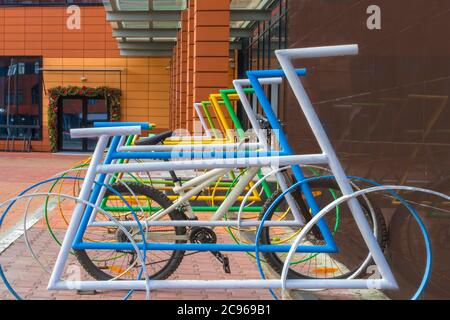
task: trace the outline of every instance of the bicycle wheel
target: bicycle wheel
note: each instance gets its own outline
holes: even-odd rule
[[[74,254],[82,266],[91,276],[97,280],[126,279],[137,279],[142,272],[142,264],[134,250],[75,250]],[[149,186],[137,183],[127,183],[128,188],[122,184],[118,183],[111,186],[122,195],[133,208],[140,221],[170,206],[171,202],[163,193]],[[151,279],[160,280],[168,278],[179,266],[184,256],[184,251],[176,250],[158,251],[146,251],[146,269]],[[158,227],[152,226],[147,228],[143,226],[147,242],[185,243],[187,239],[185,227]],[[92,242],[131,242],[124,232],[115,227],[89,227],[83,239]],[[118,220],[123,221],[135,221],[135,217],[120,199],[111,192],[106,191],[102,207]],[[159,220],[185,220],[185,215],[178,210],[174,210]],[[136,242],[142,242],[142,234],[137,227],[128,229]],[[97,219],[110,220],[98,212]],[[138,202],[134,196],[138,198]]]
[[[323,218],[332,233],[339,251],[338,253],[296,253],[293,260],[288,274],[288,278],[341,279],[358,276],[370,262],[369,251],[354,221],[350,210],[345,203],[337,207],[334,213],[330,213]],[[300,232],[302,227],[264,227],[261,234],[260,244],[291,244]],[[385,249],[387,241],[387,232],[385,222],[380,210],[370,203],[371,209],[363,199],[359,201],[381,248]],[[320,180],[309,183],[317,204],[322,208],[333,201],[337,197],[342,196],[334,180]],[[267,214],[267,220],[295,220],[285,199],[283,199]],[[265,252],[261,254],[267,262],[277,273],[281,273],[287,253]],[[320,234],[312,228],[301,244],[307,246],[325,244]],[[309,211],[305,212],[306,204],[299,192],[291,192],[306,221],[310,220],[311,215]],[[282,192],[278,190],[265,204],[259,218],[261,219]]]

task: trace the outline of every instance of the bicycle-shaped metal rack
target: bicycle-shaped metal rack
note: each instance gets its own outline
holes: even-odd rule
[[[72,138],[99,138],[88,168],[69,224],[48,284],[49,290],[134,290],[222,288],[293,289],[369,288],[386,289],[397,289],[397,283],[385,258],[377,236],[380,227],[375,213],[368,211],[358,198],[372,192],[387,190],[407,207],[418,221],[425,238],[428,260],[424,278],[414,298],[419,297],[427,282],[431,268],[431,250],[427,233],[417,213],[392,190],[400,189],[427,192],[448,199],[448,196],[418,188],[376,185],[372,188],[356,190],[344,171],[299,78],[306,70],[296,70],[290,61],[294,58],[306,58],[356,55],[359,49],[355,45],[280,50],[275,53],[283,70],[248,71],[248,80],[234,80],[236,92],[258,137],[258,143],[238,143],[226,146],[219,144],[194,146],[191,150],[181,152],[176,146],[124,146],[128,136],[141,134],[141,130],[148,129],[148,124],[134,123],[121,123],[89,129],[71,130]],[[340,274],[318,278],[294,268],[297,264],[322,254],[326,256],[339,253],[339,248],[334,237],[335,233],[325,221],[326,214],[345,202],[367,248],[367,255],[352,268],[342,271],[339,263],[334,262]],[[167,280],[181,262],[186,252],[209,252],[224,262],[226,257],[222,252],[249,252],[254,253],[263,279],[227,280]],[[296,155],[291,148],[262,85],[280,83],[282,77],[286,77],[321,149],[321,154]],[[201,170],[209,171],[182,184],[176,184],[174,190],[180,196],[171,203],[163,192],[148,186],[135,188],[130,184],[108,186],[109,177],[115,174],[148,172],[157,171],[170,172],[176,183],[177,179],[173,173],[179,170]],[[189,199],[231,170],[238,168],[246,169],[231,191],[209,219],[199,221],[189,204]],[[133,267],[140,271],[133,279],[113,278],[101,273],[87,254],[91,251],[113,250],[125,253],[134,252]],[[270,177],[275,177],[280,187],[261,212],[257,220],[243,221],[241,215],[245,201],[256,188]],[[72,281],[62,280],[70,250],[87,257],[84,266],[98,281]],[[279,151],[272,150],[259,126],[258,120],[247,97],[247,93],[255,93],[281,147]],[[218,244],[214,229],[218,227],[236,228],[238,231],[252,227],[256,237],[247,243],[231,244]],[[121,200],[122,205],[127,207],[132,219],[120,220],[102,208],[101,203],[107,195]],[[330,203],[319,206],[314,192],[319,180],[333,180],[331,184],[322,184],[321,189],[337,189],[342,196],[332,198]],[[247,193],[235,220],[223,220],[234,204],[262,168],[270,168],[270,172],[263,177],[259,177]],[[382,279],[361,279],[357,277],[372,258],[378,268]],[[329,166],[330,176],[306,177],[301,166]],[[166,252],[168,258],[159,269],[150,274],[147,266],[152,263],[151,252]],[[273,268],[281,274],[281,279],[266,279],[261,268],[260,252]],[[103,230],[103,240],[90,241],[85,232],[92,230]],[[281,218],[274,219],[279,204],[285,201],[288,205]],[[277,232],[282,228],[292,231],[282,242]],[[125,160],[160,159],[166,161],[116,163]],[[105,230],[114,230],[114,241],[106,241]],[[143,211],[140,201],[143,197],[149,210]],[[32,196],[25,193],[7,203],[11,205],[22,196]],[[294,255],[303,254],[295,263]],[[283,171],[292,171],[288,179]],[[243,87],[251,86],[251,92]],[[283,252],[284,262],[279,256]],[[206,128],[204,118],[201,124]]]

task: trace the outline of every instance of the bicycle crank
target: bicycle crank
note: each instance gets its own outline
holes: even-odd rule
[[[217,243],[217,236],[213,230],[209,228],[203,227],[194,227],[190,229],[189,238],[191,243],[204,244],[213,244]],[[225,255],[218,251],[210,251],[213,256],[222,264],[224,272],[230,274],[231,272],[229,258]]]

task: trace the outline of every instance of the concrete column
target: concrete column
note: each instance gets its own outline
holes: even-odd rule
[[[194,1],[190,1],[188,11],[188,48],[187,71],[187,128],[190,132],[194,132],[196,134],[201,135],[201,133],[197,133],[198,130],[194,130],[194,124],[196,117],[195,112],[193,106],[194,101],[193,97],[194,59],[194,50],[195,46],[194,37],[194,24],[195,12]]]
[[[176,103],[178,115],[178,120],[176,125],[177,125],[176,129],[182,128],[182,114],[183,112],[182,107],[180,102],[181,100],[181,66],[182,62],[181,49],[181,32],[182,31],[178,32],[177,41],[177,72],[176,93]]]
[[[174,61],[175,57],[174,56],[175,50],[173,50],[171,62],[170,60],[170,74],[169,95],[169,129],[173,129],[175,125],[176,110],[174,104],[174,93],[173,95],[174,89],[174,78],[175,80],[174,71]]]

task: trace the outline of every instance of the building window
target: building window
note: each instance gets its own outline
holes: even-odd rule
[[[42,136],[42,73],[39,71],[42,64],[42,57],[21,57],[1,56],[0,61],[0,139],[5,139],[8,137],[21,138],[30,137],[35,140],[41,140]]]
[[[242,40],[242,55],[240,58],[240,78],[246,78],[245,71],[251,70],[273,69],[280,68],[274,52],[279,49],[283,49],[287,48],[287,40],[286,33],[288,1],[284,0],[273,1],[270,7],[272,11],[272,17],[270,21],[265,21],[255,22],[253,26],[253,35],[249,40],[245,39]],[[278,115],[281,108],[278,107],[284,98],[284,88],[278,90],[267,90],[266,94],[270,100],[278,102],[273,104],[275,114]],[[257,103],[257,99],[253,96],[248,97],[252,102],[254,109],[257,113],[263,113]],[[245,113],[239,111],[239,116],[247,129],[249,124]]]

